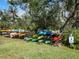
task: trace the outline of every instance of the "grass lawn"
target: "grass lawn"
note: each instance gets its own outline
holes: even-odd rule
[[[79,50],[70,49],[66,47],[62,46],[64,47],[52,47],[54,46],[51,47],[50,45],[42,44],[40,45],[36,43],[33,43],[29,42],[29,43],[19,39],[16,39],[6,38],[2,36],[0,36],[0,59],[79,59]]]

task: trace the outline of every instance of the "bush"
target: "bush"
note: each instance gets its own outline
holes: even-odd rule
[[[73,29],[72,31],[75,38],[76,43],[79,42],[79,29]]]
[[[75,42],[74,47],[78,49],[79,49],[78,44],[79,46],[79,29],[74,29],[66,31],[65,31],[63,35],[63,40],[62,41],[65,45],[69,46],[68,41],[69,34],[72,33],[75,39]]]

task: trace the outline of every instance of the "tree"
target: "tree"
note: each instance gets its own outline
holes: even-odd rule
[[[14,1],[16,0],[12,0],[9,2],[13,5],[18,5],[18,4],[22,6],[22,3],[27,4],[29,5],[30,13],[29,11],[31,18],[32,16],[31,20],[32,18],[32,22],[30,23],[34,23],[36,26],[36,28],[45,28],[52,27],[56,29],[59,29],[59,27],[61,31],[62,30],[66,28],[66,25],[68,28],[68,24],[67,26],[68,22],[70,24],[71,22],[72,24],[71,19],[75,19],[73,18],[75,14],[76,4],[77,4],[76,1],[78,0],[18,0]],[[61,9],[59,6],[59,2],[61,1],[65,3],[64,10],[71,12],[70,13],[70,15],[66,20],[63,26],[60,25],[62,25],[61,18],[60,20],[59,16]],[[63,17],[62,15],[61,17]],[[18,1],[20,2],[17,2]]]
[[[62,22],[57,22],[61,20],[57,19],[59,11],[58,8],[59,10],[59,5],[58,7],[59,3],[58,5],[59,0],[55,1],[51,0],[50,1],[46,0],[29,0],[31,1],[27,0],[26,1],[24,0],[22,1],[25,3],[29,3],[30,10],[30,14],[32,17],[33,23],[34,21],[37,26],[37,28],[45,28],[52,27],[56,29],[58,29],[60,26],[57,25],[61,23]]]
[[[64,31],[62,30],[66,29],[67,26],[69,26],[69,22],[70,23],[72,23],[72,24],[71,24],[70,25],[72,29],[72,27],[73,23],[73,22],[71,21],[77,22],[76,21],[76,17],[75,19],[76,11],[78,10],[76,10],[79,3],[78,0],[73,0],[75,1],[71,0],[66,0],[67,2],[67,6],[66,4],[67,10],[71,12],[70,16],[68,17],[65,23],[60,29],[60,30]]]

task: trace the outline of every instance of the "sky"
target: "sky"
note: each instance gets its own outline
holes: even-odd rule
[[[9,0],[0,0],[0,10],[5,10],[3,9],[7,10],[9,5],[7,1]],[[20,17],[26,12],[21,9],[19,7],[18,10],[17,15]]]
[[[8,4],[7,0],[0,0],[0,10],[7,9],[8,9]]]

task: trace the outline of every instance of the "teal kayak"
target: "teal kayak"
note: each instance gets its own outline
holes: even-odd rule
[[[32,42],[37,42],[38,40],[39,39],[34,39],[33,37]]]

